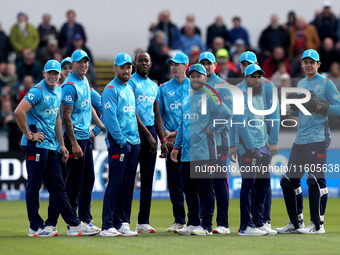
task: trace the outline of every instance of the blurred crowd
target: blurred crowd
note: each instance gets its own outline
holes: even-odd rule
[[[165,61],[178,51],[183,52],[189,56],[190,65],[197,63],[200,53],[207,50],[214,53],[218,64],[216,72],[222,79],[226,80],[231,84],[236,85],[240,80],[241,75],[239,66],[240,56],[246,50],[254,51],[258,57],[259,63],[265,72],[265,77],[272,80],[276,87],[283,87],[296,86],[298,80],[304,76],[301,70],[300,60],[302,52],[307,49],[314,49],[319,52],[322,64],[319,70],[321,74],[332,80],[340,91],[340,19],[333,13],[331,1],[324,1],[320,10],[315,11],[314,20],[306,21],[304,17],[294,11],[289,11],[286,22],[281,22],[276,14],[271,15],[268,26],[261,31],[257,45],[251,45],[248,30],[243,24],[241,16],[235,16],[231,18],[232,26],[228,27],[223,16],[217,16],[213,22],[206,29],[206,38],[202,38],[202,28],[198,27],[193,14],[187,15],[185,24],[181,27],[177,26],[171,19],[170,11],[166,10],[161,11],[158,16],[158,21],[151,24],[149,30],[150,41],[146,50],[150,55],[153,63],[149,77],[160,84],[170,79],[170,73]],[[8,36],[4,31],[0,20],[0,87],[1,91],[0,120],[0,130],[7,133],[10,140],[10,149],[20,149],[19,142],[21,135],[16,125],[13,113],[16,106],[31,87],[42,79],[42,72],[44,64],[51,58],[60,61],[65,57],[70,56],[74,50],[81,49],[85,51],[91,59],[89,72],[87,76],[91,84],[95,86],[96,80],[93,55],[86,45],[87,37],[84,27],[76,21],[76,12],[70,9],[66,14],[66,21],[59,30],[51,23],[51,15],[44,14],[40,25],[36,27],[29,23],[28,14],[21,12],[17,14],[17,21],[12,27]],[[330,117],[330,125],[331,129],[340,128],[340,117]]]

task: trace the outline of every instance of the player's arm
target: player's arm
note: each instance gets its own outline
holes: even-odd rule
[[[69,157],[69,153],[65,146],[63,137],[62,132],[62,124],[60,114],[60,109],[59,109],[56,121],[55,127],[56,137],[58,141],[61,153],[62,153],[62,162],[65,163],[66,163]]]
[[[155,123],[156,131],[159,138],[161,142],[161,153],[160,158],[164,158],[166,157],[168,153],[168,149],[166,143],[166,139],[164,133],[163,126],[163,122],[161,116],[159,107],[159,103],[156,101],[154,104]]]
[[[328,80],[326,84],[326,96],[329,103],[330,103],[328,111],[328,115],[332,115],[339,116],[340,114],[340,95],[334,84],[331,80]]]
[[[149,131],[143,123],[140,118],[137,112],[136,111],[136,116],[138,127],[139,132],[140,132],[146,136],[148,141],[149,142],[151,147],[150,150],[151,153],[156,153],[157,151],[157,142]]]
[[[105,133],[106,132],[105,127],[101,120],[99,118],[93,106],[92,109],[92,120],[96,125],[97,126],[99,127],[101,131]]]
[[[34,133],[29,130],[26,123],[26,115],[28,111],[32,108],[32,105],[25,99],[23,99],[20,103],[16,109],[14,113],[18,125],[23,134],[25,135],[28,141],[33,141],[41,143],[46,138],[43,136],[43,132],[40,132]]]

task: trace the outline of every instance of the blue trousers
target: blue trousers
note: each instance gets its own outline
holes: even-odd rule
[[[312,174],[315,176],[320,187],[320,189],[326,188],[326,183],[325,174],[323,171],[319,172],[311,172],[314,170],[310,167],[316,167],[319,163],[322,167],[325,163],[326,165],[327,157],[328,142],[317,142],[316,143],[302,144],[293,144],[289,158],[288,167],[288,171],[286,175],[291,181],[294,189],[300,188],[301,184],[301,179],[305,173],[304,166],[306,166],[309,170],[308,174]],[[320,204],[320,215],[324,215],[326,208],[328,194],[326,194],[321,197]],[[303,196],[301,192],[297,197],[297,206],[298,214],[302,213],[303,209]]]
[[[71,226],[76,226],[80,224],[80,222],[70,205],[67,195],[66,195],[64,183],[61,172],[59,156],[55,151],[28,146],[24,148],[28,178],[26,189],[26,201],[28,216],[30,223],[30,228],[35,231],[39,228],[44,228],[44,222],[38,213],[39,207],[39,193],[42,183],[44,183],[51,197],[66,223]]]
[[[173,214],[175,221],[173,222],[177,223],[184,224],[186,223],[185,218],[184,197],[182,179],[180,172],[180,160],[178,160],[178,163],[173,162],[170,158],[170,152],[167,156],[166,160],[167,178],[167,182],[169,191],[170,199],[172,204]],[[178,153],[178,159],[182,158],[181,157],[181,153]]]
[[[106,230],[113,227],[119,229],[124,221],[130,223],[131,208],[133,196],[134,185],[136,172],[140,150],[140,145],[133,145],[126,143],[122,148],[117,144],[111,145],[108,151],[109,171],[109,176],[103,202],[102,225],[102,229]]]
[[[271,161],[271,156],[268,148],[268,153],[262,153],[258,151],[258,153],[252,153],[248,151],[244,154],[242,156],[238,156],[239,160],[240,169],[242,178],[242,182],[240,196],[240,205],[241,217],[240,230],[245,230],[248,226],[255,227],[259,227],[263,226],[263,219],[264,203],[265,197],[270,187],[270,180],[269,165]],[[251,202],[252,192],[254,192],[254,200],[253,205]],[[262,167],[259,166],[266,166],[268,171],[262,171]],[[256,172],[255,169],[261,170],[260,172]],[[253,216],[251,218],[251,211]]]
[[[81,158],[75,159],[72,152],[72,147],[69,139],[65,136],[65,145],[70,153],[70,157],[67,162],[66,167],[66,173],[67,175],[65,185],[67,194],[69,198],[70,203],[75,213],[76,213],[78,208],[78,215],[80,220],[87,223],[91,222],[92,218],[91,211],[91,197],[95,179],[93,159],[92,148],[92,142],[90,139],[86,140],[77,140],[77,141],[83,152],[84,156]]]
[[[216,199],[217,209],[217,216],[216,218],[217,226],[222,226],[227,228],[229,227],[228,223],[228,219],[229,197],[228,176],[228,172],[225,173],[225,178],[214,178],[213,181],[213,186]],[[217,148],[217,153],[218,157],[217,161],[220,166],[227,166],[227,162],[228,148],[229,147],[219,146]]]
[[[212,179],[205,178],[199,179],[190,179],[190,169],[195,169],[195,166],[205,165],[210,161],[194,161],[192,162],[181,162],[181,172],[183,184],[184,192],[188,209],[188,225],[198,226],[201,225],[205,229],[212,230],[212,216],[213,218],[215,200],[214,195]]]
[[[151,146],[147,139],[145,135],[140,134],[141,144],[140,154],[139,158],[140,166],[141,186],[140,193],[140,204],[138,218],[138,224],[149,224],[150,211],[151,205],[152,194],[153,180],[155,168],[157,153],[152,154],[150,151]],[[157,142],[157,135],[155,126],[149,126],[148,129]]]

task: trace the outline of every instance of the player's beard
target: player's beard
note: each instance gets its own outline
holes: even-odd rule
[[[125,83],[127,83],[129,80],[131,75],[125,75],[127,74],[123,75],[117,75],[120,80]]]
[[[254,87],[253,88],[253,95],[257,95],[262,94],[262,85]]]

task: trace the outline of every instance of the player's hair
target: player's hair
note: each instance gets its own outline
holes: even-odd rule
[[[137,59],[140,54],[145,53],[149,55],[147,51],[142,50],[138,52],[135,56],[134,62],[136,62]],[[150,58],[151,60],[151,57]]]

